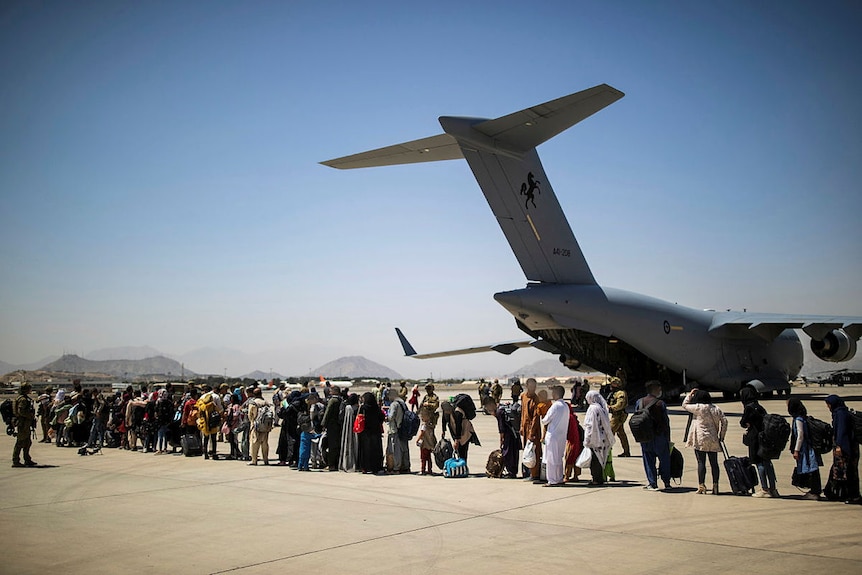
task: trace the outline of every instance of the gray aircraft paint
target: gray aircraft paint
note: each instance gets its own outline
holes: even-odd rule
[[[853,358],[862,330],[862,317],[818,316],[701,311],[640,294],[598,285],[553,191],[535,147],[625,96],[622,92],[604,84],[495,119],[440,117],[443,134],[324,162],[328,166],[342,169],[456,159],[466,159],[529,283],[524,289],[496,293],[494,299],[513,315],[519,328],[535,339],[418,355],[399,329],[398,334],[406,355],[422,359],[491,351],[509,354],[522,347],[532,346],[559,355],[562,362],[574,369],[589,366],[608,373],[622,366],[631,383],[639,384],[654,378],[669,386],[680,386],[684,378],[713,389],[732,393],[747,383],[760,390],[789,390],[789,381],[797,376],[803,364],[802,345],[794,329],[803,329],[812,339],[812,348],[821,359],[842,362]]]

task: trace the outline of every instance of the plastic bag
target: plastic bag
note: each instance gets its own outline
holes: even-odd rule
[[[588,447],[584,447],[581,453],[578,457],[575,463],[576,466],[582,469],[588,469],[590,466],[592,458],[592,450]]]
[[[535,446],[533,442],[529,440],[527,440],[523,453],[522,462],[524,466],[530,469],[534,468],[537,462],[536,454],[535,450]]]

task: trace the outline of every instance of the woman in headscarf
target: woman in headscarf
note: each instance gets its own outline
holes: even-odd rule
[[[829,475],[831,479],[845,479],[847,488],[846,503],[860,503],[860,493],[858,467],[860,454],[858,440],[855,436],[854,416],[849,411],[842,399],[833,394],[828,396],[825,401],[831,412],[834,442],[833,457],[833,465]],[[826,496],[830,495],[828,483]],[[841,499],[846,499],[842,495]]]
[[[712,495],[719,495],[718,481],[719,477],[718,453],[721,449],[721,443],[724,439],[727,431],[728,422],[726,417],[720,409],[712,403],[710,394],[704,390],[693,389],[683,400],[682,407],[692,415],[692,424],[689,430],[686,445],[693,448],[697,460],[698,494],[707,494],[705,482],[706,474],[706,459],[709,458],[713,484]]]
[[[743,437],[743,443],[749,447],[749,459],[756,465],[762,490],[752,496],[756,497],[779,497],[776,486],[776,479],[774,467],[771,460],[759,456],[759,434],[763,429],[763,420],[767,412],[757,401],[758,393],[752,388],[747,386],[740,389],[740,399],[744,407],[743,415],[740,420],[740,425],[747,430]]]
[[[592,459],[590,467],[592,478],[589,485],[602,485],[604,481],[603,471],[607,460],[610,449],[614,443],[614,441],[607,404],[598,391],[592,390],[586,394],[587,409],[584,422],[584,447],[589,447],[592,452]]]
[[[373,394],[367,391],[362,397],[362,404],[359,408],[358,415],[364,416],[364,429],[358,436],[357,466],[364,473],[378,474],[383,468],[383,446],[382,442],[383,424],[383,414]]]
[[[818,467],[822,465],[821,457],[815,451],[810,440],[810,432],[807,417],[807,410],[798,398],[790,398],[787,402],[788,412],[794,420],[791,427],[790,450],[795,461],[795,473],[797,477],[805,476],[801,481],[809,486],[809,492],[802,497],[819,501],[821,492],[821,480]]]
[[[359,396],[353,393],[348,396],[345,402],[340,442],[339,470],[347,472],[352,472],[356,470],[358,443],[358,436],[353,430],[359,404]]]

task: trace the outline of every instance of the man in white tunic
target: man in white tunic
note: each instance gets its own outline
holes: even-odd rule
[[[541,421],[545,428],[543,461],[546,465],[548,482],[544,486],[559,486],[564,484],[564,465],[566,441],[569,422],[569,405],[563,400],[564,392],[563,386],[555,386],[551,389],[553,402],[547,413]]]

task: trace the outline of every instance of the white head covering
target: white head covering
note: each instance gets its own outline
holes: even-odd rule
[[[66,395],[65,389],[60,388],[57,392],[55,397],[55,401],[58,402],[62,402],[65,398],[65,393]]]

